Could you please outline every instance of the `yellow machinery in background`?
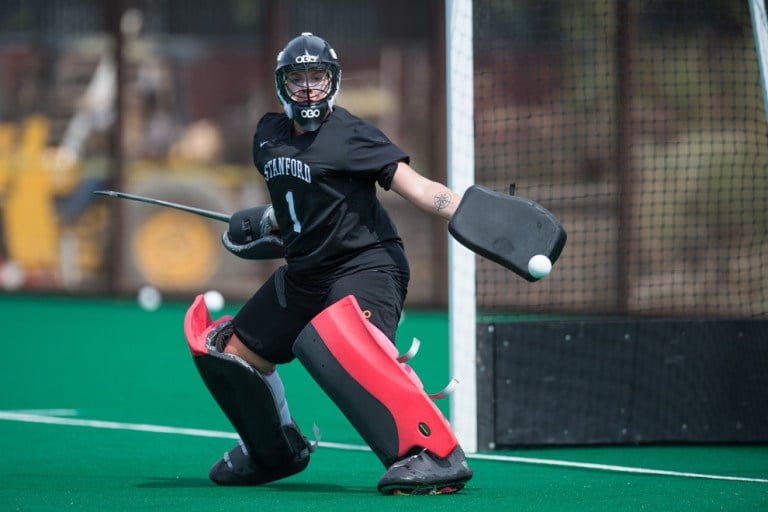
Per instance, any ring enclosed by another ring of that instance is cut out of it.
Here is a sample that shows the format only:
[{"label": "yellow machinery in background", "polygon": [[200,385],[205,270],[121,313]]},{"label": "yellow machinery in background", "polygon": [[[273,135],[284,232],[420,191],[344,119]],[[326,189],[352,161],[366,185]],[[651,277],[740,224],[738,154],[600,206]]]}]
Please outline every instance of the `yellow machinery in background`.
[{"label": "yellow machinery in background", "polygon": [[0,125],[0,202],[2,209],[3,258],[17,266],[31,280],[46,280],[55,276],[59,261],[59,223],[53,200],[55,195],[63,192],[70,184],[66,179],[51,172],[47,144],[49,128],[48,120],[42,116],[32,116],[20,126],[7,123]]},{"label": "yellow machinery in background", "polygon": [[[18,124],[0,123],[0,286],[6,289],[24,288],[39,289],[97,289],[105,283],[105,245],[110,239],[110,231],[122,233],[123,265],[118,269],[120,286],[127,290],[148,284],[170,291],[201,290],[215,282],[218,288],[244,289],[243,276],[258,276],[267,271],[229,257],[225,266],[221,261],[228,256],[218,242],[223,228],[222,223],[151,205],[123,204],[124,226],[116,226],[109,217],[110,209],[119,206],[91,193],[98,188],[104,188],[109,171],[108,162],[99,164],[100,170],[94,177],[93,162],[65,158],[60,149],[47,147],[50,126],[46,116],[33,116]],[[165,162],[137,162],[126,169],[126,191],[212,210],[234,211],[243,199],[242,180],[244,168],[219,165],[185,167],[182,162]],[[261,190],[250,194],[259,199]]]}]

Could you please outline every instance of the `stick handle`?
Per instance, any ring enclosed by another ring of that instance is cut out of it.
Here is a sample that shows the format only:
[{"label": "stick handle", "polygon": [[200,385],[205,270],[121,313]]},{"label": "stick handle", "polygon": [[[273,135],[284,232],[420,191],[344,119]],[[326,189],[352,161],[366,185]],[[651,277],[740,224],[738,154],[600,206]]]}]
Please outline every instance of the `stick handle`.
[{"label": "stick handle", "polygon": [[222,213],[180,204],[148,197],[108,190],[93,191],[94,194],[136,201],[172,208],[215,220],[228,223],[230,220],[230,215]]}]

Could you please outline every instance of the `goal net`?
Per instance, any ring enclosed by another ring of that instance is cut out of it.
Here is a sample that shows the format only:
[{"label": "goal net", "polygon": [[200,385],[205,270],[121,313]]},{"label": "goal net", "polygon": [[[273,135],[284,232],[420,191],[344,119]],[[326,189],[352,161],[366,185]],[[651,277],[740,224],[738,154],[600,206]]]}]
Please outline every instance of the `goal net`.
[{"label": "goal net", "polygon": [[452,405],[452,420],[465,444],[474,446],[475,370],[484,362],[476,360],[473,331],[478,322],[531,315],[555,317],[590,316],[765,319],[768,312],[768,144],[759,60],[765,53],[765,3],[667,0],[569,0],[542,2],[535,0],[480,2],[457,0],[447,2],[448,65],[449,181],[459,191],[474,182],[503,193],[514,182],[518,195],[536,200],[559,217],[568,233],[568,241],[550,277],[532,284],[495,264],[454,247],[451,253],[452,371],[463,382]]}]

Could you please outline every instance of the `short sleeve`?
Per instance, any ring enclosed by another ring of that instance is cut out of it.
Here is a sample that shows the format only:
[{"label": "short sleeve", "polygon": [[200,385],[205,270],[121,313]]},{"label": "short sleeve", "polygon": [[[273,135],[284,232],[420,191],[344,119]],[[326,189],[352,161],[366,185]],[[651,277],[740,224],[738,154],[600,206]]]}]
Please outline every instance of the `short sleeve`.
[{"label": "short sleeve", "polygon": [[381,170],[377,176],[377,181],[380,186],[385,190],[390,190],[391,186],[398,164],[398,162],[392,162],[386,166]]},{"label": "short sleeve", "polygon": [[398,162],[403,161],[407,163],[411,160],[409,155],[388,139],[380,130],[365,122],[361,122],[353,130],[349,143],[348,165],[350,170],[354,172],[365,172],[373,174],[383,188],[388,189],[390,185]]}]

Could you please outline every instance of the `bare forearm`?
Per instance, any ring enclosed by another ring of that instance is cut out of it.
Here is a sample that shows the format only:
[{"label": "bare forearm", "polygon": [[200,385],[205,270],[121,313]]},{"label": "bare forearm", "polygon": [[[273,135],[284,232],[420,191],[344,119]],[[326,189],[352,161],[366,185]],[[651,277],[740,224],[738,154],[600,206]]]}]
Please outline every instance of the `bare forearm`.
[{"label": "bare forearm", "polygon": [[461,199],[459,195],[443,184],[426,178],[415,171],[406,164],[401,163],[393,179],[392,190],[426,212],[439,216],[447,220],[452,217]]},{"label": "bare forearm", "polygon": [[424,210],[437,215],[448,220],[452,217],[460,201],[460,197],[453,191],[441,183],[435,182],[430,182],[426,188],[424,196],[422,196],[422,204],[418,205]]}]

